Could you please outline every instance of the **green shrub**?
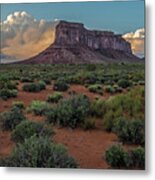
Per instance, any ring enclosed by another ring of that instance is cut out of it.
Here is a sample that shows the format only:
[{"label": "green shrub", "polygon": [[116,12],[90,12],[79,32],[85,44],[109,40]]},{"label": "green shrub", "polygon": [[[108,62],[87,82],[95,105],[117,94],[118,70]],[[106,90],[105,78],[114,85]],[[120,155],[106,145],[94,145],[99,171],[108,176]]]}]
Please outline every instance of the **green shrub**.
[{"label": "green shrub", "polygon": [[40,90],[40,88],[38,84],[34,83],[28,83],[23,85],[23,90],[27,92],[39,92]]},{"label": "green shrub", "polygon": [[18,96],[17,95],[18,91],[15,89],[9,90],[11,89],[4,89],[6,88],[0,90],[0,96],[3,100],[7,100],[9,98]]},{"label": "green shrub", "polygon": [[52,102],[57,103],[60,99],[64,98],[63,97],[62,93],[58,92],[53,93],[55,94],[49,95],[47,100],[48,102]]},{"label": "green shrub", "polygon": [[105,129],[105,130],[110,131],[112,131],[114,124],[115,119],[114,112],[111,110],[109,110],[104,116],[103,121],[103,125]]},{"label": "green shrub", "polygon": [[50,110],[45,113],[46,117],[47,117],[46,120],[48,123],[53,124],[57,124],[58,122],[58,118],[59,108],[55,107],[51,107]]},{"label": "green shrub", "polygon": [[48,110],[50,109],[50,105],[46,102],[44,101],[34,100],[34,102],[33,100],[27,110],[28,112],[32,112],[36,115],[45,115]]},{"label": "green shrub", "polygon": [[115,88],[113,86],[109,85],[105,87],[105,91],[112,94],[115,93]]},{"label": "green shrub", "polygon": [[120,79],[118,82],[118,86],[123,87],[121,88],[126,88],[130,86],[131,86],[131,82],[128,80],[124,79]]},{"label": "green shrub", "polygon": [[94,64],[89,64],[86,66],[86,70],[89,71],[95,71],[96,69],[96,65]]},{"label": "green shrub", "polygon": [[65,81],[60,79],[59,81],[59,79],[54,83],[53,90],[60,91],[64,91],[68,90],[69,86],[68,85]]},{"label": "green shrub", "polygon": [[20,109],[24,109],[24,103],[21,101],[15,101],[12,103],[12,107],[16,107]]},{"label": "green shrub", "polygon": [[78,125],[82,124],[85,118],[88,114],[89,110],[89,106],[90,104],[88,98],[84,95],[74,95],[67,99],[65,99],[59,102],[59,104],[55,107],[53,107],[53,111],[51,108],[50,111],[46,114],[47,116],[47,121],[50,123],[56,123],[63,126],[68,126],[72,128],[74,128]]},{"label": "green shrub", "polygon": [[113,85],[114,91],[115,92],[117,93],[121,93],[123,90],[123,88],[118,86],[119,85],[114,84],[116,85]]},{"label": "green shrub", "polygon": [[32,78],[28,77],[21,77],[20,81],[24,83],[27,82],[33,82]]},{"label": "green shrub", "polygon": [[40,90],[42,90],[46,89],[46,83],[43,81],[39,81],[38,83]]},{"label": "green shrub", "polygon": [[28,139],[26,139],[24,143],[20,144],[17,145],[9,157],[5,159],[1,160],[1,166],[14,167],[33,167],[52,168],[75,168],[78,166],[76,162],[68,153],[66,149],[63,145],[50,143],[51,142],[50,138],[32,136]]},{"label": "green shrub", "polygon": [[110,130],[110,131],[114,129],[116,121],[120,118],[129,119],[141,119],[143,122],[144,118],[144,109],[145,105],[144,100],[144,93],[143,88],[141,88],[137,87],[139,88],[134,88],[129,92],[125,94],[122,94],[114,96],[111,97],[106,100],[104,105],[103,108],[98,105],[98,107],[95,103],[95,107],[93,104],[92,113],[94,109],[95,112],[99,111],[100,112],[101,112],[103,119],[103,124],[105,128],[105,129]]},{"label": "green shrub", "polygon": [[41,81],[37,83],[28,83],[23,85],[23,90],[27,92],[40,92],[40,91],[45,89],[46,87],[46,86],[45,82]]},{"label": "green shrub", "polygon": [[0,114],[0,126],[2,130],[12,130],[20,123],[24,120],[25,120],[25,118],[20,109],[16,107],[13,108],[9,111],[1,113]]},{"label": "green shrub", "polygon": [[90,114],[93,116],[102,117],[106,111],[106,104],[105,100],[98,99],[96,100],[91,103],[90,110]]},{"label": "green shrub", "polygon": [[145,132],[144,123],[142,120],[130,120],[120,119],[118,120],[117,121],[115,125],[115,131],[117,135],[121,142],[122,141],[124,143],[130,143],[144,145],[145,141],[145,135],[144,130]]},{"label": "green shrub", "polygon": [[0,89],[4,89],[13,90],[17,89],[16,84],[17,83],[7,80],[3,80],[5,81],[0,81]]},{"label": "green shrub", "polygon": [[107,162],[112,168],[131,169],[144,169],[145,167],[145,152],[144,148],[140,147],[134,149],[129,151],[125,151],[121,146],[117,145],[114,145],[106,151],[105,156]]},{"label": "green shrub", "polygon": [[134,168],[138,168],[143,169],[145,168],[145,151],[143,147],[140,147],[136,148],[130,151],[129,153],[132,160],[131,166]]},{"label": "green shrub", "polygon": [[52,84],[51,83],[51,79],[50,78],[48,79],[49,78],[44,78],[42,81],[44,82],[48,85]]},{"label": "green shrub", "polygon": [[93,129],[95,128],[95,119],[91,117],[89,117],[85,119],[83,124],[83,128],[86,130]]},{"label": "green shrub", "polygon": [[129,157],[128,153],[123,150],[121,146],[117,145],[114,145],[105,152],[105,156],[106,160],[111,167],[115,168],[119,168],[119,169],[123,168],[127,168],[129,165],[128,163]]},{"label": "green shrub", "polygon": [[31,136],[36,135],[38,137],[42,136],[45,137],[50,137],[53,133],[53,131],[48,128],[44,125],[43,124],[29,121],[24,121],[22,122],[16,126],[14,130],[12,132],[11,136],[13,141],[23,143],[25,140],[26,139],[30,138]]},{"label": "green shrub", "polygon": [[88,90],[91,92],[101,94],[102,95],[103,94],[103,90],[101,85],[97,84],[93,84],[95,85],[90,85],[88,86]]}]

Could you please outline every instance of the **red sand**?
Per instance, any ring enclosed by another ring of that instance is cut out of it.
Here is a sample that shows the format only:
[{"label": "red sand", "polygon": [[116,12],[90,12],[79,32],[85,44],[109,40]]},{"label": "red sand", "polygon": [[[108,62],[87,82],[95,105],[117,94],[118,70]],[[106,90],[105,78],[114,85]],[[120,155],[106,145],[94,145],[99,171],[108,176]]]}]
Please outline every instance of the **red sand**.
[{"label": "red sand", "polygon": [[81,168],[104,168],[104,169],[108,168],[108,166],[106,162],[103,158],[105,150],[109,148],[111,145],[115,144],[117,139],[116,135],[112,133],[108,133],[102,130],[97,129],[89,131],[85,131],[81,129],[74,129],[74,130],[66,128],[62,128],[58,129],[59,128],[55,129],[56,134],[54,137],[55,142],[64,144],[68,149],[69,153],[77,160],[80,165]]},{"label": "red sand", "polygon": [[11,140],[11,135],[10,134],[12,133],[5,131],[0,131],[0,157],[3,157],[8,156],[11,152],[14,146],[14,144]]}]

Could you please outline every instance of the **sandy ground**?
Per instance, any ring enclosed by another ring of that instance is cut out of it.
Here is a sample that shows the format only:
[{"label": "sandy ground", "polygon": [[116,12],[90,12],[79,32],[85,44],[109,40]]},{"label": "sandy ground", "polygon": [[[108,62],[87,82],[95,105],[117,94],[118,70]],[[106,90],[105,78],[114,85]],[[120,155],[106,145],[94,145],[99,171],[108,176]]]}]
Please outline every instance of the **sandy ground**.
[{"label": "sandy ground", "polygon": [[84,131],[81,129],[74,129],[74,130],[66,128],[61,128],[63,129],[55,129],[56,134],[54,137],[55,142],[64,144],[68,149],[69,153],[77,160],[80,165],[81,168],[104,168],[104,169],[108,168],[108,166],[106,162],[103,157],[104,157],[104,153],[106,149],[107,149],[112,145],[116,143],[117,138],[115,134],[105,132],[97,129],[89,131]]},{"label": "sandy ground", "polygon": [[[62,128],[54,127],[54,129],[56,133],[54,137],[55,142],[64,144],[68,149],[69,153],[77,160],[81,168],[108,168],[108,166],[106,162],[103,157],[105,150],[109,148],[113,144],[117,143],[117,138],[115,134],[106,132],[100,128],[100,120],[98,120],[96,129],[87,131],[85,131],[82,129],[78,128],[73,130],[69,128]],[[12,98],[6,101],[0,100],[0,112],[2,112],[8,110],[11,106],[13,101],[23,101],[25,106],[27,107],[32,101],[33,100],[41,100],[45,101],[46,100],[48,95],[53,93],[52,85],[48,85],[45,90],[42,91],[38,93],[30,93],[22,91],[22,87],[23,83],[18,85],[18,90],[19,90],[17,98]],[[6,156],[10,154],[15,145],[11,140],[11,137],[10,132],[3,131],[5,132],[0,132],[0,156]],[[78,93],[86,94],[91,100],[95,99],[96,97],[97,96],[103,99],[107,98],[112,95],[107,93],[102,96],[100,95],[89,92],[88,89],[81,85],[72,85],[68,91],[74,91]],[[31,114],[25,114],[28,119],[38,121],[36,122],[41,122],[45,120],[45,118],[40,116],[34,116],[34,115],[30,113]],[[65,97],[69,96],[67,91],[63,93],[64,97]]]}]

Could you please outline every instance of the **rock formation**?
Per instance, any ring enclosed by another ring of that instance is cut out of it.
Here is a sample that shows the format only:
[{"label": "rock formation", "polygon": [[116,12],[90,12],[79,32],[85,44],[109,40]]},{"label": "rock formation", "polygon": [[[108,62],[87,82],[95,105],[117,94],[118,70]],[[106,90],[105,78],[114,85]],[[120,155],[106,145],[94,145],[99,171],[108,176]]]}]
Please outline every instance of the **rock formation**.
[{"label": "rock formation", "polygon": [[83,24],[79,23],[72,23],[64,21],[60,21],[57,25],[55,31],[55,39],[53,44],[52,44],[46,49],[42,52],[36,56],[22,62],[23,63],[47,63],[45,64],[52,63],[90,63],[113,62],[117,62],[124,61],[135,62],[140,60],[138,58],[132,54],[131,47],[130,43],[123,39],[121,35],[116,35],[112,32],[108,31],[104,31],[90,30],[85,29]]}]

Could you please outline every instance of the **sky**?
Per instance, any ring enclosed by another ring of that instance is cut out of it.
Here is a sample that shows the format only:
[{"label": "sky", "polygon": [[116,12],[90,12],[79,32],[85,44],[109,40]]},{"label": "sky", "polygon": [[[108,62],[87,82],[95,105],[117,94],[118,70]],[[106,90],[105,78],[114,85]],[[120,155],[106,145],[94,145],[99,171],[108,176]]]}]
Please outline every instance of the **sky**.
[{"label": "sky", "polygon": [[[133,1],[129,1],[103,2],[84,2],[42,3],[29,3],[25,4],[21,3],[17,4],[1,4],[1,25],[0,23],[1,31],[1,53],[14,57],[18,59],[23,59],[34,55],[46,48],[51,42],[54,38],[54,34],[51,30],[51,21],[63,19],[68,21],[81,22],[85,25],[85,27],[90,29],[109,30],[122,35],[132,44],[132,48],[134,53],[139,56],[144,56],[144,38],[145,34],[144,29],[144,0],[137,0]],[[19,52],[15,52],[15,45],[19,50]],[[38,47],[32,48],[36,43],[38,44]],[[26,49],[30,53],[24,54]],[[32,36],[32,33],[35,34],[35,37]]]}]

